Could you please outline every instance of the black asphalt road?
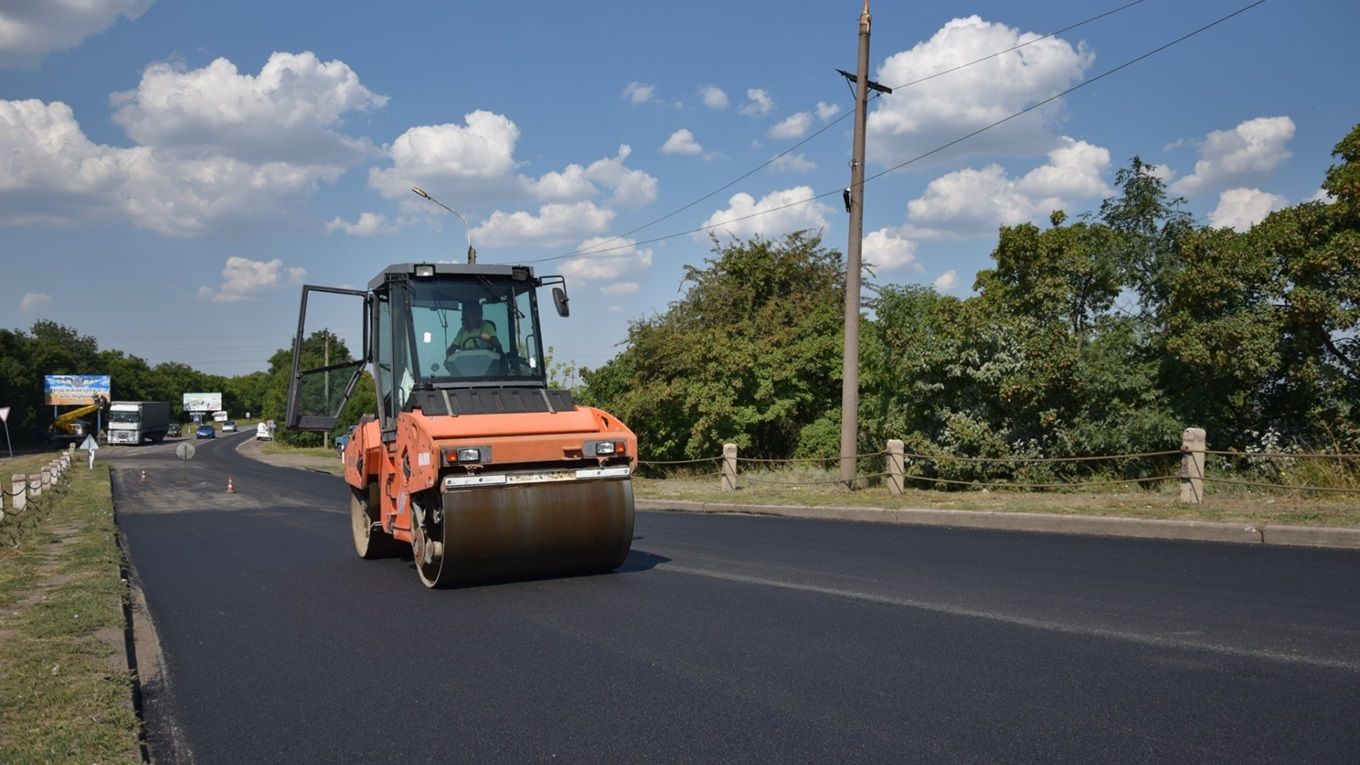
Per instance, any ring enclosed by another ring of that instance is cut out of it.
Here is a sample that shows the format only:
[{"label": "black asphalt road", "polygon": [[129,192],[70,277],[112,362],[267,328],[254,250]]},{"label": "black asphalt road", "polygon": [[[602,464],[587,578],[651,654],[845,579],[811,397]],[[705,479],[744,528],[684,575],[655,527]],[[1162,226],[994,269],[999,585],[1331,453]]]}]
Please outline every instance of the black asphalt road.
[{"label": "black asphalt road", "polygon": [[[845,761],[1360,762],[1360,556],[1354,552],[1059,536],[751,517],[639,513],[632,556],[620,573],[432,592],[422,588],[409,561],[360,561],[349,543],[346,489],[339,478],[263,465],[236,454],[238,436],[201,443],[183,484],[172,445],[111,450],[120,528],[158,630],[168,676],[147,702],[153,746],[178,732],[199,764],[282,762],[840,762]],[[230,474],[238,493],[223,493]]]}]

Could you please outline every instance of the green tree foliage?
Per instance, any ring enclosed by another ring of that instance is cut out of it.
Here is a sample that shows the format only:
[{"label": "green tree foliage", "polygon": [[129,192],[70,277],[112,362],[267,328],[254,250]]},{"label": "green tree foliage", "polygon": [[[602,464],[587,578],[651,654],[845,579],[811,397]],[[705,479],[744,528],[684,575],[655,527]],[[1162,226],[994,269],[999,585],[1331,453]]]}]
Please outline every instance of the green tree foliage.
[{"label": "green tree foliage", "polygon": [[662,314],[632,323],[625,350],[601,368],[585,372],[584,400],[603,403],[638,433],[650,458],[662,459],[713,457],[729,439],[751,456],[784,456],[795,452],[804,429],[838,403],[844,267],[840,253],[821,248],[820,238],[802,231],[776,243],[758,238],[721,247],[715,240],[713,255],[702,267],[687,267],[684,283],[689,289]]}]

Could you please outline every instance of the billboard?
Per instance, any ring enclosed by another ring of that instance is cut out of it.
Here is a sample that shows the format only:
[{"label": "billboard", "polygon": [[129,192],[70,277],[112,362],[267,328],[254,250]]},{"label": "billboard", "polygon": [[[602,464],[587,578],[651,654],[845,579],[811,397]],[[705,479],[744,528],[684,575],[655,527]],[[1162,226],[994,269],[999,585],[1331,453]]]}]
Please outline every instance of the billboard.
[{"label": "billboard", "polygon": [[67,406],[92,404],[96,395],[109,399],[111,395],[111,377],[106,375],[46,375],[44,381],[45,403],[49,405]]},{"label": "billboard", "polygon": [[218,392],[196,392],[194,393],[184,393],[182,408],[184,412],[210,412],[222,410],[222,394]]}]

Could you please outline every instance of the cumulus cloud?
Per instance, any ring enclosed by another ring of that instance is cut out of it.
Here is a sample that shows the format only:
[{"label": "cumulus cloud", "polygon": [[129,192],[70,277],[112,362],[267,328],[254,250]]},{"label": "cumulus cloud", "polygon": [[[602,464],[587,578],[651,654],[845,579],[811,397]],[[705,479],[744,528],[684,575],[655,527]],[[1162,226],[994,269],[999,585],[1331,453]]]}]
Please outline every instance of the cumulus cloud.
[{"label": "cumulus cloud", "polygon": [[27,292],[21,297],[19,307],[20,312],[26,314],[35,312],[51,304],[53,298],[50,294],[38,292]]},{"label": "cumulus cloud", "polygon": [[201,69],[187,70],[173,63],[156,63],[146,68],[136,89],[112,94],[113,118],[137,143],[168,151],[217,154],[254,162],[278,161],[343,165],[359,160],[368,150],[367,142],[338,132],[345,114],[381,108],[388,99],[362,86],[356,73],[341,60],[321,61],[312,52],[290,53],[274,52],[257,75],[239,73],[234,63],[221,57]]},{"label": "cumulus cloud", "polygon": [[668,154],[696,155],[703,153],[703,148],[695,139],[693,134],[690,130],[682,128],[674,132],[661,147],[661,153]]},{"label": "cumulus cloud", "polygon": [[494,181],[511,181],[514,164],[514,152],[520,133],[515,123],[505,116],[480,109],[465,115],[463,125],[451,123],[411,127],[385,149],[393,164],[387,169],[371,168],[369,175],[369,184],[389,198],[406,198],[412,185],[436,187],[466,187],[469,181],[482,186]]},{"label": "cumulus cloud", "polygon": [[640,290],[640,284],[636,282],[619,282],[600,287],[600,292],[607,295],[626,295],[637,294]]},{"label": "cumulus cloud", "polygon": [[335,218],[325,226],[325,231],[329,233],[340,231],[348,235],[357,236],[369,236],[386,231],[387,227],[385,216],[370,212],[362,212],[355,222],[348,222],[339,217]]},{"label": "cumulus cloud", "polygon": [[771,172],[810,172],[815,170],[817,166],[815,162],[808,159],[803,153],[791,154],[779,155],[770,166]]},{"label": "cumulus cloud", "polygon": [[368,142],[342,133],[345,115],[381,107],[386,99],[367,90],[343,61],[321,62],[313,53],[273,53],[257,75],[241,74],[231,62],[221,58],[201,69],[187,70],[167,64],[153,64],[146,68],[137,88],[113,95],[114,119],[135,142],[130,148],[96,144],[87,137],[69,106],[60,102],[0,101],[0,223],[42,225],[122,221],[171,236],[192,236],[241,224],[288,223],[293,213],[321,183],[331,183],[368,151]]},{"label": "cumulus cloud", "polygon": [[818,101],[815,110],[818,118],[825,122],[830,120],[840,112],[841,108],[839,105],[822,102]]},{"label": "cumulus cloud", "polygon": [[1252,188],[1235,188],[1223,191],[1220,195],[1217,207],[1209,216],[1210,224],[1215,227],[1227,227],[1239,231],[1246,231],[1266,217],[1269,213],[1288,206],[1288,201],[1285,197]]},{"label": "cumulus cloud", "polygon": [[815,193],[811,187],[799,186],[770,193],[758,201],[746,193],[735,194],[729,199],[728,208],[713,213],[694,236],[698,240],[706,239],[709,231],[738,238],[762,237],[771,239],[800,230],[824,230],[828,228],[827,215],[831,211],[828,206],[814,199]]},{"label": "cumulus cloud", "polygon": [[1018,178],[1010,178],[999,164],[991,164],[979,170],[970,168],[950,173],[930,181],[922,196],[910,201],[907,206],[910,229],[915,236],[935,238],[976,236],[993,232],[999,225],[1012,225],[1046,218],[1054,209],[1067,209],[1079,201],[1108,194],[1110,190],[1102,178],[1111,161],[1107,149],[1064,137],[1059,147],[1049,152],[1049,161]]},{"label": "cumulus cloud", "polygon": [[773,110],[775,106],[773,99],[764,89],[748,89],[746,92],[747,100],[738,111],[743,115],[754,118],[760,118],[769,115]]},{"label": "cumulus cloud", "polygon": [[223,278],[222,284],[217,288],[206,286],[200,287],[198,291],[199,298],[221,303],[236,302],[253,299],[263,292],[287,284],[301,284],[306,274],[305,268],[297,267],[285,267],[281,259],[275,259],[270,261],[254,260],[238,256],[228,257],[222,272]]},{"label": "cumulus cloud", "polygon": [[1242,122],[1233,129],[1210,132],[1199,146],[1200,159],[1195,164],[1194,172],[1171,185],[1170,190],[1176,194],[1191,195],[1211,192],[1228,187],[1262,180],[1292,156],[1285,146],[1295,133],[1295,124],[1288,116],[1256,118]]},{"label": "cumulus cloud", "polygon": [[[651,267],[653,259],[652,249],[638,248],[634,240],[614,237],[592,237],[581,242],[577,250],[586,254],[566,261],[562,264],[561,273],[571,279],[593,281],[612,281],[625,274]],[[615,284],[602,287],[601,291],[607,294],[629,294],[636,291],[636,283],[631,291],[626,285]]]},{"label": "cumulus cloud", "polygon": [[153,0],[46,0],[38,2],[13,2],[0,7],[0,66],[32,66],[44,53],[74,47],[87,37],[103,31],[123,17],[131,21],[140,17],[152,4]]},{"label": "cumulus cloud", "polygon": [[604,231],[614,219],[615,212],[588,200],[574,203],[554,203],[540,206],[536,215],[526,211],[508,213],[497,210],[471,232],[473,239],[479,246],[558,246],[589,234]]},{"label": "cumulus cloud", "polygon": [[655,86],[634,81],[627,84],[622,91],[622,97],[628,100],[632,105],[638,105],[650,102],[656,100],[655,95]]},{"label": "cumulus cloud", "polygon": [[248,221],[284,220],[287,211],[305,200],[318,183],[334,181],[344,169],[340,165],[294,163],[286,161],[250,162],[220,153],[167,150],[155,146],[113,147],[90,142],[66,103],[27,101],[0,101],[0,223],[60,225],[86,221],[130,221],[143,228],[174,236],[193,236],[212,229]]},{"label": "cumulus cloud", "polygon": [[[1010,115],[1077,83],[1095,58],[1082,44],[1075,47],[1059,38],[1038,39],[1042,36],[972,16],[949,21],[928,40],[886,58],[873,79],[895,87],[1027,42],[1032,44],[939,78],[923,81],[902,92],[880,97],[866,124],[875,160],[887,162],[904,161],[927,147],[940,145]],[[981,153],[1028,154],[1049,144],[1053,137],[1046,124],[1063,113],[1060,101],[969,140],[965,150]]]},{"label": "cumulus cloud", "polygon": [[943,294],[947,294],[952,292],[956,286],[957,282],[957,272],[951,269],[941,274],[933,283],[933,287],[936,292]]},{"label": "cumulus cloud", "polygon": [[629,168],[624,164],[633,151],[629,145],[623,143],[614,157],[600,159],[587,166],[573,163],[561,171],[552,171],[536,179],[522,178],[525,189],[539,201],[575,201],[594,197],[603,188],[612,192],[606,204],[624,207],[640,207],[654,202],[658,195],[658,179],[643,171]]},{"label": "cumulus cloud", "polygon": [[916,242],[903,237],[893,230],[884,228],[874,231],[865,236],[861,245],[861,257],[864,264],[881,271],[889,271],[916,264]]},{"label": "cumulus cloud", "polygon": [[729,105],[729,97],[723,89],[713,85],[705,85],[698,88],[698,94],[703,104],[709,109],[718,110],[726,109]]},{"label": "cumulus cloud", "polygon": [[771,138],[782,140],[791,140],[803,137],[811,126],[813,116],[808,112],[800,112],[792,115],[783,120],[770,129],[769,134]]}]

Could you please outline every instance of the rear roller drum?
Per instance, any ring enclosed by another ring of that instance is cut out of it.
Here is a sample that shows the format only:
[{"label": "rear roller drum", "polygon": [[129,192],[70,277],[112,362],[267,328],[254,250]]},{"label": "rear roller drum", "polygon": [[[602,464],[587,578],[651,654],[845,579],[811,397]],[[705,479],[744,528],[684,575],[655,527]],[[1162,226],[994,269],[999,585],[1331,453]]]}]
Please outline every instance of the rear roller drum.
[{"label": "rear roller drum", "polygon": [[364,559],[372,559],[395,556],[401,552],[403,546],[376,525],[377,485],[372,483],[367,490],[351,488],[351,518],[353,539],[357,554]]}]

